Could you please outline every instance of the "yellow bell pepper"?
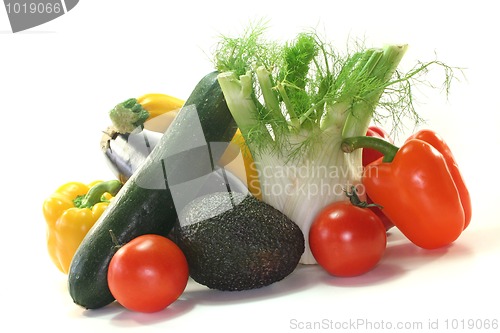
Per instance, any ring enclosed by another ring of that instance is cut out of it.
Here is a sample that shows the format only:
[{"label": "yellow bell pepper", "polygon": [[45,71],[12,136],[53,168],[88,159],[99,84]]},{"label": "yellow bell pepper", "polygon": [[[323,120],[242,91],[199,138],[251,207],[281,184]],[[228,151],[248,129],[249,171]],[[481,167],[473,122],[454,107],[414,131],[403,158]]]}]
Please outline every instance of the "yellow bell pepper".
[{"label": "yellow bell pepper", "polygon": [[78,182],[70,182],[61,186],[43,202],[43,214],[47,224],[47,246],[50,257],[53,262],[60,271],[66,274],[68,273],[71,261],[77,249],[85,236],[107,207],[110,201],[116,194],[122,186],[121,182],[117,180],[111,180],[106,182],[100,181],[96,181],[89,184],[85,184]]}]

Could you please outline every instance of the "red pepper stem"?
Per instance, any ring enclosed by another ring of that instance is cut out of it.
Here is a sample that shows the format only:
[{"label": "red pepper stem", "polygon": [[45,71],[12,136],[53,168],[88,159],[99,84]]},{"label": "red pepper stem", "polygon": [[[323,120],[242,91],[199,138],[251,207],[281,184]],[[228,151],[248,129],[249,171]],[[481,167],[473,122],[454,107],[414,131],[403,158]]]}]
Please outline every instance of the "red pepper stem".
[{"label": "red pepper stem", "polygon": [[345,153],[350,153],[357,149],[362,148],[367,148],[376,150],[384,155],[382,162],[391,162],[394,158],[399,148],[387,141],[380,138],[364,136],[357,136],[353,137],[345,138],[342,142],[341,148]]},{"label": "red pepper stem", "polygon": [[93,186],[83,198],[78,206],[80,208],[91,208],[96,204],[103,201],[102,197],[106,192],[114,196],[116,195],[122,186],[122,183],[118,180],[111,180],[109,181],[101,182]]}]

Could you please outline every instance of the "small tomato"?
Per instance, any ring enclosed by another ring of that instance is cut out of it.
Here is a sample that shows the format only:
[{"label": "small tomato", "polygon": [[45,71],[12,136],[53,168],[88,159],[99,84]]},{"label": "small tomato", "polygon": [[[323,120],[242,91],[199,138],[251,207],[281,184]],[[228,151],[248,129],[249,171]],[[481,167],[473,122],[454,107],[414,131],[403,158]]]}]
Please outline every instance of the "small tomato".
[{"label": "small tomato", "polygon": [[316,217],[311,226],[309,233],[309,243],[311,251],[319,265],[332,275],[346,277],[360,275],[369,271],[381,260],[386,248],[386,229],[376,214],[369,209],[356,206],[350,203],[342,201],[333,203],[325,207]]},{"label": "small tomato", "polygon": [[162,236],[149,234],[137,237],[121,247],[112,258],[108,270],[108,283],[111,293],[120,304],[130,310],[140,312],[156,312],[165,308],[178,299],[185,289],[189,278],[189,273],[187,261],[182,251],[172,240]]}]

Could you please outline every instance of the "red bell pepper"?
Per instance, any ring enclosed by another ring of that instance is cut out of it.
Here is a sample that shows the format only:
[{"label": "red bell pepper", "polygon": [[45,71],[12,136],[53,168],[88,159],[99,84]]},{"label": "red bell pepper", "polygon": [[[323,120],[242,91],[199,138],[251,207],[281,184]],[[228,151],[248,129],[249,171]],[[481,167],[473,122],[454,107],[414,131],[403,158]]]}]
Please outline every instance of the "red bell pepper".
[{"label": "red bell pepper", "polygon": [[[395,226],[385,214],[381,208],[374,204],[373,200],[366,194],[366,202],[370,205],[369,208],[371,210],[377,215],[382,222],[386,230],[387,231]],[[380,151],[373,149],[367,148],[362,150],[362,163],[363,167],[367,167],[366,166],[384,156]],[[380,138],[392,143],[393,142],[388,133],[383,129],[379,127],[375,126],[370,126],[366,132],[366,136]]]},{"label": "red bell pepper", "polygon": [[449,245],[458,238],[466,225],[466,217],[467,203],[463,204],[458,188],[464,183],[457,183],[448,165],[449,159],[429,142],[416,138],[410,138],[399,148],[388,142],[378,138],[363,136],[345,139],[343,143],[344,151],[349,152],[359,148],[369,148],[376,149],[382,152],[384,156],[366,167],[364,171],[362,181],[368,195],[377,203],[383,206],[383,211],[405,236],[416,245],[426,249],[433,249]]},{"label": "red bell pepper", "polygon": [[[379,150],[367,148],[362,150],[362,163],[364,167],[378,159],[384,156]],[[379,127],[375,126],[370,126],[366,132],[366,136],[372,137],[376,137],[388,141],[392,143],[393,142],[388,133],[383,129]]]},{"label": "red bell pepper", "polygon": [[420,139],[430,144],[440,152],[443,156],[459,193],[465,216],[464,225],[464,230],[470,223],[472,214],[470,194],[461,174],[454,156],[451,151],[451,150],[443,138],[433,131],[428,129],[424,129],[417,132],[408,138],[408,140],[415,139]]}]

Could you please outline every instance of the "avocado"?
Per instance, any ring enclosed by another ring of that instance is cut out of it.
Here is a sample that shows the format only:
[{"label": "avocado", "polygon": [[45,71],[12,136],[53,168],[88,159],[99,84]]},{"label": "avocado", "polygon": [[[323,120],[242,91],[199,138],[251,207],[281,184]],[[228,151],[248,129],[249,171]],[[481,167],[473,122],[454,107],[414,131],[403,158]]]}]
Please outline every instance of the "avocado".
[{"label": "avocado", "polygon": [[178,223],[174,229],[174,238],[186,257],[189,265],[190,275],[193,280],[212,289],[231,291],[247,290],[266,286],[281,280],[294,271],[304,251],[304,235],[296,224],[280,211],[248,194],[233,192],[217,192],[205,195],[194,200],[185,207],[179,215]]}]

